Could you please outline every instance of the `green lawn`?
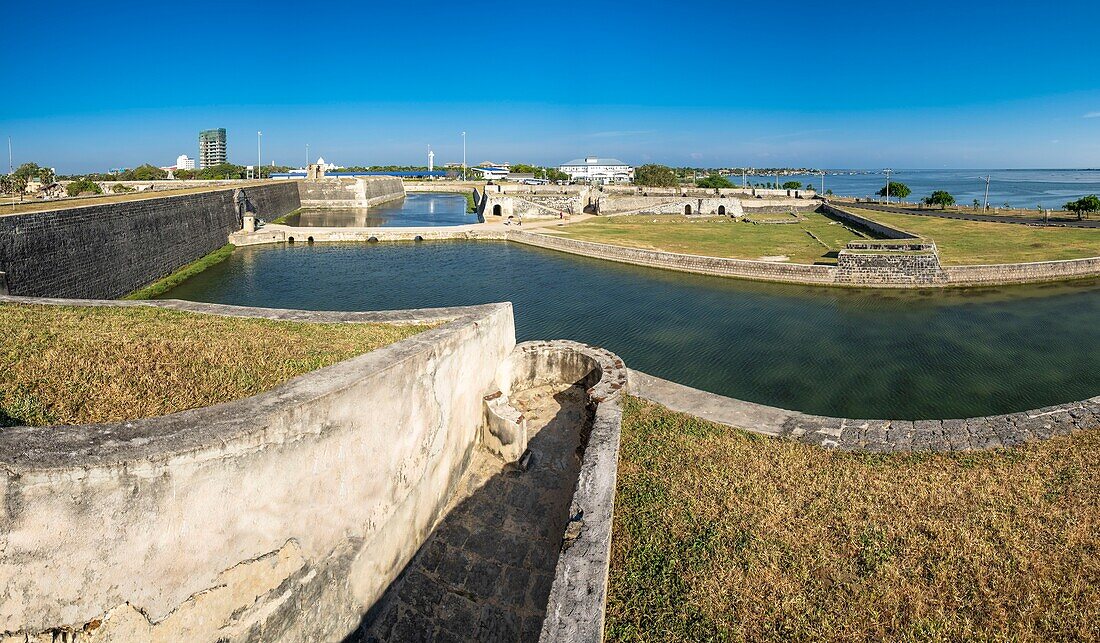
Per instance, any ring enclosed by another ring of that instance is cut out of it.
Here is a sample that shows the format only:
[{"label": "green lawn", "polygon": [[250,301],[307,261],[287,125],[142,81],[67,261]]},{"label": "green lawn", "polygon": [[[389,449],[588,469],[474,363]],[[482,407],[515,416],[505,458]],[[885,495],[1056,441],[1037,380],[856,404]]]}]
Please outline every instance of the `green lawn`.
[{"label": "green lawn", "polygon": [[1007,263],[1083,258],[1100,255],[1100,229],[1087,229],[1027,226],[1023,225],[965,221],[928,216],[908,215],[850,208],[853,212],[931,239],[936,242],[942,263],[949,265]]},{"label": "green lawn", "polygon": [[425,330],[427,326],[380,324],[318,324],[203,315],[149,307],[73,307],[0,304],[0,328],[4,328],[4,341],[0,342],[0,427],[15,425],[78,424],[128,420],[171,413],[246,397],[267,390],[293,377],[375,349]]},{"label": "green lawn", "polygon": [[835,263],[835,253],[848,242],[859,237],[857,233],[833,219],[817,213],[806,213],[804,221],[791,224],[755,224],[735,221],[729,217],[691,218],[680,215],[635,215],[594,218],[555,229],[564,236],[587,241],[689,254],[748,259],[768,258],[806,264],[821,263]]},{"label": "green lawn", "polygon": [[629,396],[624,411],[607,613],[607,639],[613,641],[1031,641],[1100,639],[1100,487],[1094,483],[1100,468],[1100,431],[1087,431],[1009,450],[947,454],[868,455],[829,451],[790,440],[764,438],[679,414]]}]

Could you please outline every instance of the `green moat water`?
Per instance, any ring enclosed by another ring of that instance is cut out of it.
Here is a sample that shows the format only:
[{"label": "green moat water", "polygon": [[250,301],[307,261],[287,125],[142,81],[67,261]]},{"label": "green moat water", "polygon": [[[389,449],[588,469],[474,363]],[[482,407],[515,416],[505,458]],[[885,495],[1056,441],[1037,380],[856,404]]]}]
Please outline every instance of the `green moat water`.
[{"label": "green moat water", "polygon": [[1100,281],[984,289],[905,291],[799,287],[684,274],[589,259],[503,242],[425,242],[403,243],[271,246],[237,249],[230,258],[166,293],[163,297],[254,306],[324,310],[371,310],[467,305],[499,301],[513,301],[518,340],[568,338],[602,346],[619,354],[631,367],[715,393],[806,412],[847,417],[911,419],[977,416],[1035,408],[1100,395]]}]

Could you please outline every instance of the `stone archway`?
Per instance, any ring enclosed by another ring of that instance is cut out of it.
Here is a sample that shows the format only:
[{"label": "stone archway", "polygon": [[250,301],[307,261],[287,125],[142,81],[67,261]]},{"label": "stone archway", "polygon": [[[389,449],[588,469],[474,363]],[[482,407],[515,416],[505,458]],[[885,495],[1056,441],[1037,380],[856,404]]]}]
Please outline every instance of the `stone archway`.
[{"label": "stone archway", "polygon": [[495,204],[493,207],[492,214],[495,216],[502,216],[502,206],[499,204]]},{"label": "stone archway", "polygon": [[684,214],[687,215],[691,215],[692,213],[692,207],[689,203],[684,206]]},{"label": "stone archway", "polygon": [[726,215],[726,209],[725,205],[721,205],[718,207],[718,211],[717,211],[719,215]]}]

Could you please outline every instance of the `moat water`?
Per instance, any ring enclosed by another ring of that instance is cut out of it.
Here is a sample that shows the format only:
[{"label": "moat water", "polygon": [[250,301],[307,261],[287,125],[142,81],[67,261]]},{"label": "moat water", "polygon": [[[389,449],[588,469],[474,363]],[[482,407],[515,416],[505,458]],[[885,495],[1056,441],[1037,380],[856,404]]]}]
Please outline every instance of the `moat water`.
[{"label": "moat water", "polygon": [[293,226],[320,227],[346,227],[445,226],[478,223],[477,214],[467,212],[468,203],[465,194],[449,193],[410,193],[404,198],[368,208],[340,210],[325,209],[321,210],[305,209],[287,218],[287,224]]},{"label": "moat water", "polygon": [[1100,395],[1100,281],[984,289],[903,291],[800,287],[685,274],[584,258],[505,242],[443,242],[265,246],[237,249],[231,257],[166,293],[164,297],[241,305],[322,310],[373,310],[467,305],[513,301],[518,340],[569,338],[605,347],[619,354],[633,368],[716,393],[775,406],[834,416],[903,419],[965,417],[1023,410]]}]

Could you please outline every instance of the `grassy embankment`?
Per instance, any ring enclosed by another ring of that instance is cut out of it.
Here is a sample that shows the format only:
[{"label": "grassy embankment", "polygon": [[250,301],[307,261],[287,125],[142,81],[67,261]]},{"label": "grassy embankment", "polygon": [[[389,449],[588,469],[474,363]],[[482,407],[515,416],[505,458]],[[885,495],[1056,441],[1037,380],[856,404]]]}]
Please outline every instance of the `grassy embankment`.
[{"label": "grassy embankment", "polygon": [[833,452],[792,441],[764,438],[679,414],[635,398],[626,400],[620,459],[608,609],[607,640],[720,641],[1097,640],[1100,636],[1100,486],[1100,432],[1089,431],[1009,450],[947,454],[870,455]]},{"label": "grassy embankment", "polygon": [[1023,225],[968,221],[849,208],[854,212],[885,224],[895,226],[935,241],[940,255],[941,262],[948,265],[1009,263],[1072,259],[1100,256],[1100,229],[1027,226]]},{"label": "grassy embankment", "polygon": [[145,287],[127,295],[121,299],[134,300],[152,299],[166,292],[195,275],[200,273],[208,268],[229,258],[236,247],[232,244],[228,244],[215,251],[193,262],[187,264],[171,274]]},{"label": "grassy embankment", "polygon": [[[860,238],[859,234],[842,224],[821,214],[805,212],[803,221],[785,224],[756,224],[735,221],[727,217],[690,218],[682,215],[633,215],[593,218],[585,221],[556,228],[556,232],[574,239],[671,252],[733,258],[787,260],[797,263],[836,263],[836,253],[849,241]],[[775,215],[760,215],[760,217],[780,218]]]},{"label": "grassy embankment", "polygon": [[189,313],[149,307],[71,307],[0,304],[0,326],[6,330],[0,345],[0,426],[74,424],[129,420],[161,415],[247,397],[269,389],[296,376],[409,337],[430,327],[422,325],[356,324],[318,324],[226,317]]}]

